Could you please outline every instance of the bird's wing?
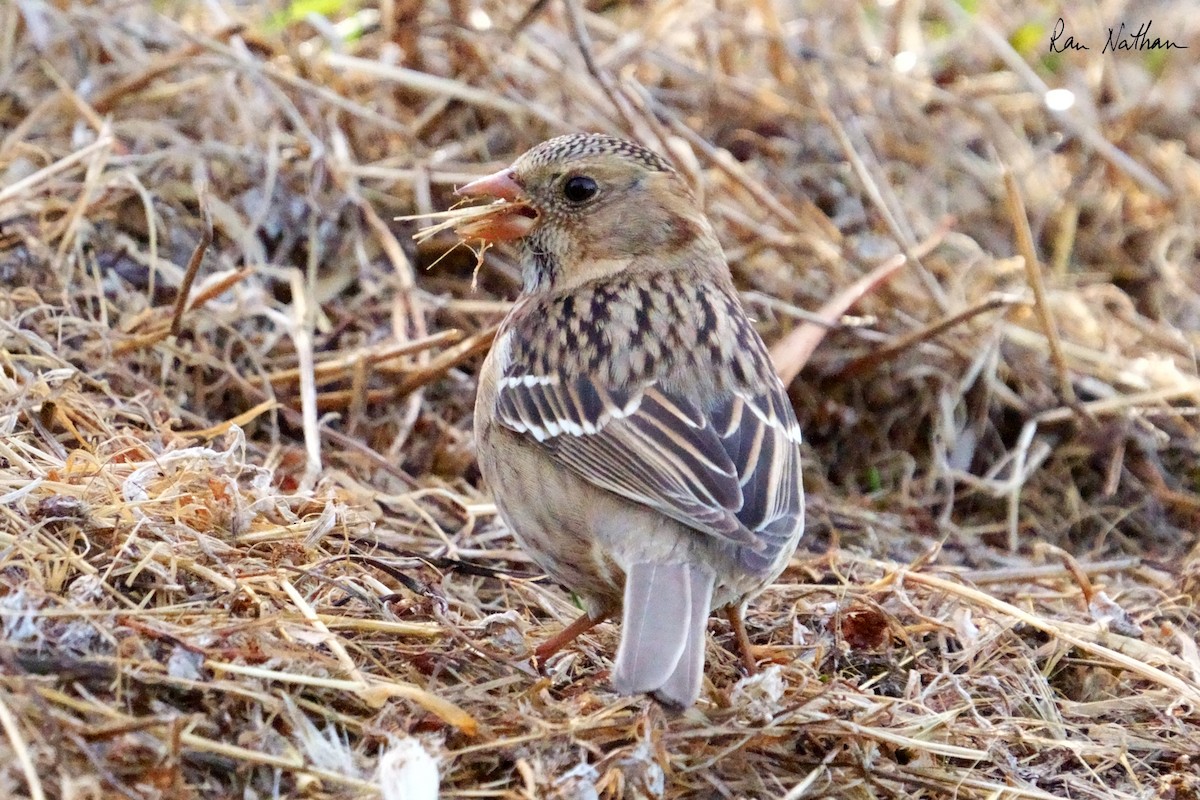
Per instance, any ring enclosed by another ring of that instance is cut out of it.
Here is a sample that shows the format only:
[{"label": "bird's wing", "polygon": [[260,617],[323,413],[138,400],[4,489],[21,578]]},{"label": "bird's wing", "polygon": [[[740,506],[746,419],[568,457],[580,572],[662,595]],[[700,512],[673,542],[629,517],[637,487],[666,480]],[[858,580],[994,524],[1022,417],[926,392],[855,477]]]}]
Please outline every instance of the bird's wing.
[{"label": "bird's wing", "polygon": [[735,390],[704,407],[652,381],[626,390],[605,387],[586,377],[569,378],[515,373],[511,368],[499,382],[495,415],[502,425],[539,443],[554,459],[595,485],[655,509],[694,528],[737,544],[744,566],[755,571],[766,571],[795,533],[803,506],[799,458],[800,429],[780,381],[773,379],[759,395]]}]

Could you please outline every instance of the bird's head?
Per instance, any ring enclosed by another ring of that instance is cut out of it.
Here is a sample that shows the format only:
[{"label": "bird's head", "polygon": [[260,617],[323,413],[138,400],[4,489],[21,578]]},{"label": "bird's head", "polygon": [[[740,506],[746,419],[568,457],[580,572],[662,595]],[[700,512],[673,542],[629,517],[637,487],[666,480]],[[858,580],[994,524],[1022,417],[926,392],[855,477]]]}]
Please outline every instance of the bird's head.
[{"label": "bird's head", "polygon": [[523,154],[510,167],[459,188],[459,196],[490,196],[507,201],[494,212],[459,229],[462,235],[492,242],[522,239],[527,253],[524,266],[526,290],[565,288],[628,270],[662,270],[695,261],[694,253],[720,252],[711,228],[685,181],[663,158],[638,144],[600,134],[571,134],[546,141]]}]

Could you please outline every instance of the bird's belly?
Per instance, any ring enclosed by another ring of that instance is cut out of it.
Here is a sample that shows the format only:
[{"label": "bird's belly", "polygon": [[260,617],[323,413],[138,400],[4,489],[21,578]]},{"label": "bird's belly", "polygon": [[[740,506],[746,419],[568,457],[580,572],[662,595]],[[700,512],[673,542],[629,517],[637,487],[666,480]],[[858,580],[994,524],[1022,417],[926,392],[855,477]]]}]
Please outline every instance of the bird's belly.
[{"label": "bird's belly", "polygon": [[[654,510],[597,487],[550,460],[548,456],[510,432],[477,419],[478,444],[483,477],[492,490],[500,514],[520,545],[549,576],[578,594],[587,603],[589,614],[620,609],[627,565],[639,562],[674,562],[705,563],[713,567],[717,577],[712,607],[737,604],[758,592],[779,574],[752,574],[741,568],[733,545],[688,527]],[[487,450],[501,453],[500,457],[484,457]]]},{"label": "bird's belly", "polygon": [[480,459],[483,477],[492,491],[500,515],[522,548],[552,578],[580,595],[593,613],[619,608],[625,575],[613,559],[603,539],[595,534],[595,518],[604,502],[594,494],[597,490],[569,472],[549,462],[547,458],[526,444],[522,447],[506,446],[507,430],[480,430],[479,449],[503,448],[503,457]]}]

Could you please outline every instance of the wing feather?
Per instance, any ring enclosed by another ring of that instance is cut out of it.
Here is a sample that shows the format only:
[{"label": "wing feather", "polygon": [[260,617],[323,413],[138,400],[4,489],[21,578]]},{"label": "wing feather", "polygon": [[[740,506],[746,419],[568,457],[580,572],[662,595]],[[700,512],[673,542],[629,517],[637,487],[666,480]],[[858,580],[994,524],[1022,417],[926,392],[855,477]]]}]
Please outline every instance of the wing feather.
[{"label": "wing feather", "polygon": [[790,404],[778,380],[762,393],[732,392],[705,407],[652,381],[625,390],[602,386],[589,379],[516,374],[512,366],[500,383],[496,404],[497,419],[511,431],[530,436],[569,469],[597,486],[651,507],[698,530],[736,544],[742,565],[753,571],[767,571],[785,546],[793,541],[802,522],[803,500],[799,464],[799,430]]}]

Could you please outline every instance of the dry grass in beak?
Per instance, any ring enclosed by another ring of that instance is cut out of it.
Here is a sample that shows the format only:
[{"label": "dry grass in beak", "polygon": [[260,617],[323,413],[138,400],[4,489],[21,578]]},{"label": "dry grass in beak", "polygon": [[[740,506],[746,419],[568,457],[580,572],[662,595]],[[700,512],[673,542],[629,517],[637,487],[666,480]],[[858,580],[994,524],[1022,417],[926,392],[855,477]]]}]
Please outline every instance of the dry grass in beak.
[{"label": "dry grass in beak", "polygon": [[417,242],[422,242],[447,229],[453,229],[463,240],[480,240],[486,243],[519,239],[528,233],[536,221],[537,215],[531,207],[521,201],[500,200],[479,206],[464,206],[444,211],[397,217],[399,221],[436,219],[441,221],[421,228],[412,236]]},{"label": "dry grass in beak", "polygon": [[410,221],[439,220],[435,223],[421,227],[414,233],[412,238],[419,243],[424,242],[445,230],[452,229],[465,239],[475,238],[469,235],[470,225],[499,212],[504,212],[506,207],[521,205],[510,201],[500,200],[485,205],[463,206],[441,211],[395,217],[396,221]]},{"label": "dry grass in beak", "polygon": [[[433,224],[419,228],[411,237],[420,244],[449,228],[459,235],[461,244],[472,250],[476,257],[476,265],[472,275],[472,290],[476,289],[479,270],[483,263],[483,255],[493,242],[521,238],[531,228],[536,218],[535,212],[526,204],[507,200],[499,200],[485,205],[463,206],[442,211],[396,217],[397,221],[426,220],[439,220]],[[450,248],[429,266],[430,270],[455,248]],[[471,242],[479,242],[478,250]]]}]

